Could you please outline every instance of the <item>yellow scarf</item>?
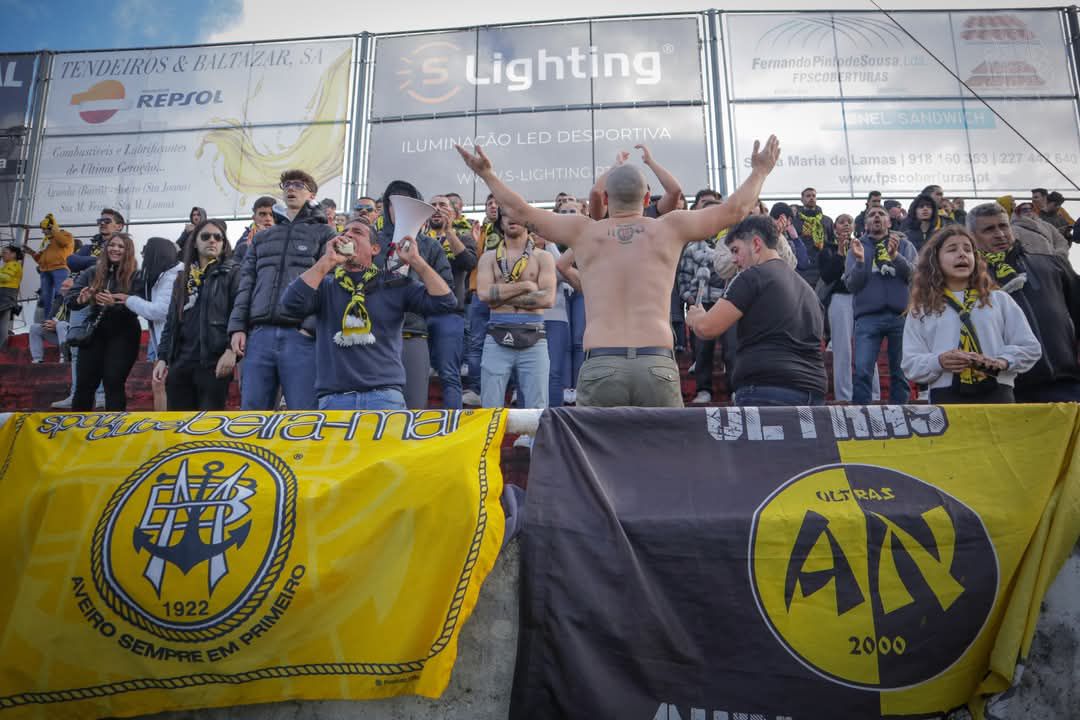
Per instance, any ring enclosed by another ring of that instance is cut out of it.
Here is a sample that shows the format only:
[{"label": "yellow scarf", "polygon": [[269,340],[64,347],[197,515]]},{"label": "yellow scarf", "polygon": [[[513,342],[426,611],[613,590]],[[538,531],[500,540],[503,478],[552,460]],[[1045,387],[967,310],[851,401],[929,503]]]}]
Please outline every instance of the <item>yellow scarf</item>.
[{"label": "yellow scarf", "polygon": [[366,307],[366,288],[368,283],[378,275],[378,269],[373,265],[364,270],[360,283],[355,283],[342,265],[334,269],[334,277],[339,286],[352,295],[343,314],[341,330],[333,337],[335,344],[343,348],[358,345],[370,345],[375,343],[376,339],[372,331],[372,323]]},{"label": "yellow scarf", "polygon": [[535,243],[531,235],[527,240],[526,246],[523,253],[515,262],[512,268],[508,268],[508,263],[506,257],[507,253],[505,243],[501,243],[496,249],[496,261],[499,266],[503,279],[504,283],[516,282],[529,263],[531,255],[535,248]]},{"label": "yellow scarf", "polygon": [[[945,292],[945,302],[959,314],[961,321],[959,349],[963,351],[981,354],[981,347],[973,325],[969,316],[979,299],[979,294],[977,290],[969,288],[964,293],[963,305],[958,301],[950,291]],[[960,382],[965,385],[975,385],[987,380],[987,374],[973,367],[968,367],[959,372]]]},{"label": "yellow scarf", "polygon": [[819,250],[823,247],[825,239],[825,231],[823,223],[823,213],[808,215],[800,211],[799,216],[803,223],[802,227],[804,235],[809,234],[813,241],[814,246]]}]

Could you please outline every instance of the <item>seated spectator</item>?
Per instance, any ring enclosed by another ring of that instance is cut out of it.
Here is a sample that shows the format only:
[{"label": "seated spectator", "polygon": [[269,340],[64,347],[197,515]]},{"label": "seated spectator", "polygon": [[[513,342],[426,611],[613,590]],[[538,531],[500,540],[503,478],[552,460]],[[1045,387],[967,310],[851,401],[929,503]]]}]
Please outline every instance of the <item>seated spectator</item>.
[{"label": "seated spectator", "polygon": [[974,236],[960,225],[950,225],[935,233],[920,253],[912,283],[910,308],[905,324],[903,347],[903,367],[905,375],[912,381],[928,385],[932,404],[961,403],[970,404],[1015,403],[1013,387],[1016,376],[1031,369],[1041,357],[1041,347],[1021,309],[1006,292],[994,289],[984,259],[976,253]]},{"label": "seated spectator", "polygon": [[[147,360],[153,366],[157,358],[157,352],[177,277],[183,265],[177,261],[176,245],[165,238],[151,237],[142,250],[142,267],[135,277],[134,293],[128,296],[125,303],[128,308],[147,321],[149,330],[147,354]],[[152,378],[152,386],[154,410],[161,413],[167,409],[166,390],[164,384]]]},{"label": "seated spectator", "polygon": [[687,314],[687,324],[699,338],[714,338],[738,323],[738,342],[734,402],[742,406],[823,405],[826,385],[821,347],[824,323],[820,302],[812,289],[780,259],[776,249],[780,241],[775,224],[766,218],[750,216],[730,230],[725,241],[740,271],[731,281],[724,296],[707,312],[699,305],[694,305]]},{"label": "seated spectator", "polygon": [[327,241],[322,258],[289,285],[281,300],[286,312],[299,316],[315,314],[317,322],[316,343],[315,383],[319,410],[402,410],[406,408],[404,391],[406,374],[402,358],[402,333],[406,312],[429,315],[452,312],[457,304],[449,283],[422,258],[417,242],[402,243],[394,255],[412,271],[406,275],[381,269],[373,263],[380,249],[372,226],[362,218],[349,221],[344,235]]},{"label": "seated spectator", "polygon": [[171,296],[154,369],[154,381],[165,386],[168,410],[224,410],[237,356],[231,347],[227,327],[240,281],[239,266],[232,257],[225,222],[211,218],[193,230],[193,241],[188,244],[176,280],[171,288]]},{"label": "seated spectator", "polygon": [[43,319],[53,317],[52,301],[59,287],[69,274],[67,263],[69,257],[74,251],[74,241],[72,235],[59,227],[53,215],[50,213],[39,223],[44,235],[44,242],[41,251],[34,251],[28,246],[24,246],[24,250],[32,257],[37,265],[40,278],[39,303]]},{"label": "seated spectator", "polygon": [[0,258],[4,262],[0,267],[0,349],[6,346],[11,328],[11,320],[19,308],[19,291],[23,274],[22,260],[23,256],[21,249],[13,245],[5,245],[0,253]]},{"label": "seated spectator", "polygon": [[[29,346],[32,364],[38,364],[44,361],[44,344],[46,340],[58,346],[59,351],[59,362],[64,364],[65,358],[64,346],[69,325],[68,318],[68,310],[64,300],[64,296],[74,283],[73,279],[69,276],[61,285],[54,301],[55,312],[53,317],[31,325],[29,331]],[[73,392],[75,381],[75,369],[72,363],[71,391]]]}]

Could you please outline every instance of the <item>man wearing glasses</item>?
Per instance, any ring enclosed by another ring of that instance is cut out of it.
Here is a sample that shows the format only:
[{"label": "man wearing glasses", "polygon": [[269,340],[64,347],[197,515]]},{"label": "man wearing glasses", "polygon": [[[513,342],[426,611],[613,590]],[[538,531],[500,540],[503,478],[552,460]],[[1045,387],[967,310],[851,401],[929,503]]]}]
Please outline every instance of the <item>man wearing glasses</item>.
[{"label": "man wearing glasses", "polygon": [[362,196],[357,199],[353,207],[354,214],[359,216],[373,224],[377,214],[376,201],[370,197]]},{"label": "man wearing glasses", "polygon": [[124,231],[125,221],[122,215],[117,211],[109,208],[104,208],[96,222],[98,230],[89,243],[85,244],[77,251],[68,257],[67,264],[73,275],[94,266],[110,238],[116,233]]},{"label": "man wearing glasses", "polygon": [[313,368],[315,364],[315,317],[297,317],[285,312],[279,301],[285,288],[297,277],[312,266],[320,255],[324,245],[335,233],[320,206],[313,201],[319,185],[311,175],[301,170],[287,170],[279,176],[287,213],[280,223],[260,232],[257,242],[251,244],[240,268],[240,284],[228,325],[232,348],[237,357],[244,357],[244,380],[241,390],[241,407],[245,410],[274,410],[279,384],[290,410],[316,409],[316,404]]}]

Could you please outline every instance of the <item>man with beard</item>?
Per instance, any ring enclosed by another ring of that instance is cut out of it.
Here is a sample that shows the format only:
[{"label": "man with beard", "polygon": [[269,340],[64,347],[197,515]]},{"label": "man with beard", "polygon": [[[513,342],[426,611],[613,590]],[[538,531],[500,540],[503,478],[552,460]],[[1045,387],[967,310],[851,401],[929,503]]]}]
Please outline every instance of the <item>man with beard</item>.
[{"label": "man with beard", "polygon": [[1059,256],[1029,253],[1017,242],[1007,213],[998,203],[984,203],[968,211],[968,226],[974,235],[978,249],[987,262],[991,277],[1020,306],[1043,350],[1043,355],[1034,368],[1016,378],[1014,394],[1017,403],[1080,402],[1080,364],[1077,360],[1077,330],[1080,326],[1080,279],[1067,262]]},{"label": "man with beard", "polygon": [[441,246],[449,262],[453,277],[452,289],[456,299],[456,306],[452,312],[427,318],[431,363],[438,375],[442,391],[442,405],[448,409],[462,409],[462,386],[460,372],[464,354],[465,312],[465,300],[467,277],[477,264],[477,252],[471,229],[466,220],[466,228],[460,231],[453,225],[455,213],[449,197],[444,194],[432,197],[431,203],[438,211],[429,219],[427,235]]},{"label": "man with beard", "polygon": [[259,233],[258,241],[251,245],[240,268],[240,283],[228,326],[232,348],[238,358],[244,358],[244,374],[241,392],[241,408],[247,410],[274,410],[279,384],[287,405],[290,410],[314,409],[315,405],[314,379],[310,370],[314,365],[314,318],[291,315],[280,305],[280,297],[286,286],[316,261],[324,244],[334,233],[320,207],[313,200],[319,186],[309,173],[294,169],[283,172],[279,179],[288,213],[277,224]]},{"label": "man with beard", "polygon": [[915,247],[900,234],[891,232],[888,213],[881,207],[872,207],[867,212],[867,235],[853,242],[847,257],[844,281],[852,294],[855,322],[853,404],[864,405],[871,401],[871,382],[882,342],[887,338],[890,373],[889,404],[906,405],[909,396],[908,383],[901,368],[905,312],[908,306],[909,284],[916,262]]},{"label": "man with beard", "polygon": [[[403,329],[402,356],[406,377],[404,390],[406,406],[411,409],[423,409],[427,407],[431,365],[428,324],[421,314],[409,311],[406,315]],[[393,243],[396,215],[390,197],[394,195],[400,195],[422,200],[420,193],[412,184],[402,180],[391,181],[382,196],[383,211],[376,241],[378,248],[374,261],[377,268],[391,271],[402,277],[409,277],[415,280],[421,280],[414,267],[397,258],[399,248]],[[420,232],[414,240],[421,258],[439,274],[449,286],[453,286],[454,279],[444,246]]]},{"label": "man with beard", "polygon": [[344,235],[328,241],[321,259],[290,284],[281,300],[285,311],[297,316],[312,314],[317,318],[315,382],[319,410],[402,410],[406,408],[404,389],[406,375],[402,360],[402,331],[406,312],[429,316],[448,312],[454,308],[455,298],[445,279],[421,258],[419,244],[415,242],[397,250],[395,257],[409,268],[415,279],[379,269],[373,261],[380,247],[372,241],[376,233],[364,218],[355,218],[347,224]]},{"label": "man with beard", "polygon": [[818,255],[826,243],[835,244],[834,224],[832,218],[824,214],[816,200],[816,189],[809,187],[801,192],[801,205],[793,208],[794,213],[793,225],[797,234],[802,240],[808,254],[808,266],[801,274],[814,289],[819,278],[818,265]]},{"label": "man with beard", "polygon": [[245,230],[233,251],[233,258],[237,264],[242,263],[249,247],[254,241],[257,234],[275,225],[277,220],[274,210],[276,200],[269,196],[262,196],[254,202],[252,210],[252,222]]}]

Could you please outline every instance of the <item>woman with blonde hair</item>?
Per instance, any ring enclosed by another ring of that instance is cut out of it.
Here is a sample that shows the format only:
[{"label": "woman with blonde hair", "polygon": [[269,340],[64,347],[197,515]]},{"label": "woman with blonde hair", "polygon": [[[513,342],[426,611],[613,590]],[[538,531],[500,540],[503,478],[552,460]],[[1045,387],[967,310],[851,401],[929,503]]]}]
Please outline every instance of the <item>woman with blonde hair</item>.
[{"label": "woman with blonde hair", "polygon": [[1041,357],[1042,350],[1023,312],[1008,293],[995,289],[984,260],[977,251],[972,233],[960,225],[948,225],[930,237],[920,252],[911,286],[911,298],[904,330],[902,368],[909,380],[929,385],[931,404],[957,403],[978,404],[1014,402],[1013,388],[1016,376],[1032,368]]},{"label": "woman with blonde hair", "polygon": [[[125,382],[138,356],[141,339],[141,326],[135,313],[126,306],[126,301],[132,290],[138,265],[133,239],[126,233],[116,233],[108,240],[94,267],[81,273],[66,296],[66,302],[72,310],[93,306],[85,326],[93,330],[80,347],[76,368],[76,381],[72,407],[73,411],[89,411],[93,409],[95,391],[100,382],[104,384],[106,411],[122,411],[126,409]],[[69,343],[72,336],[69,329]]]}]

